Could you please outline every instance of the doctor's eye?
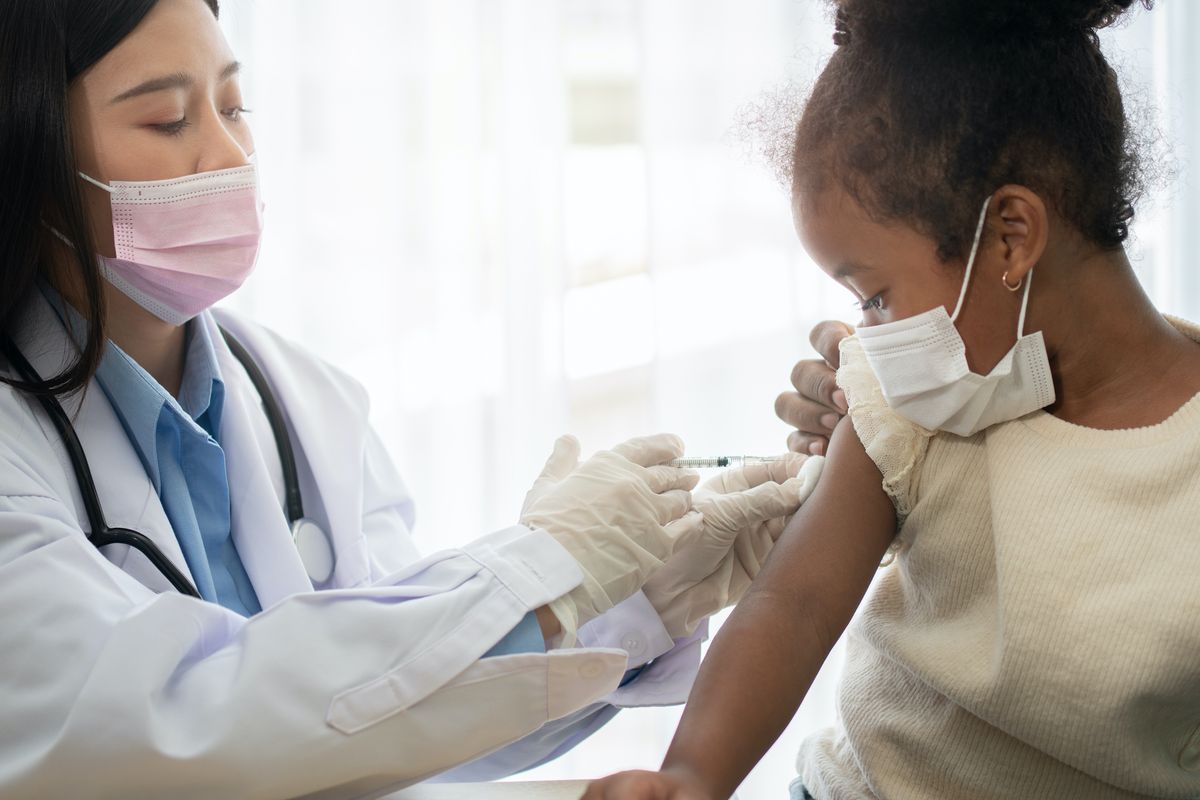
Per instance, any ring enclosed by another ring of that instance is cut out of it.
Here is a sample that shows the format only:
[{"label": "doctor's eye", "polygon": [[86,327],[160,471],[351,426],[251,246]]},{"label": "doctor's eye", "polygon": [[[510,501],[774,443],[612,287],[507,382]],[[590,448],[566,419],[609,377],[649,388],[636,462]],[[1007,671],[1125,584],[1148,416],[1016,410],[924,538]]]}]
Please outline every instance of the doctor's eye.
[{"label": "doctor's eye", "polygon": [[185,128],[189,127],[191,123],[185,116],[180,119],[165,123],[155,124],[151,126],[156,130],[167,135],[176,136],[182,133]]}]

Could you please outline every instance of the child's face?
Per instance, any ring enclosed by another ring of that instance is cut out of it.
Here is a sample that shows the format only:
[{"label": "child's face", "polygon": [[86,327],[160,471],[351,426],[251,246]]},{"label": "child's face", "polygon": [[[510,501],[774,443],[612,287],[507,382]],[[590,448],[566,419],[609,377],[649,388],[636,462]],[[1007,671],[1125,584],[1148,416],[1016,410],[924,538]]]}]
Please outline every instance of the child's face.
[{"label": "child's face", "polygon": [[[818,194],[797,195],[793,202],[794,220],[801,243],[818,267],[853,293],[862,311],[860,326],[873,326],[921,314],[942,305],[952,315],[961,290],[965,264],[940,261],[934,240],[900,223],[881,224],[869,218],[865,210],[842,189],[832,183]],[[1012,346],[1016,338],[1017,318],[997,274],[992,287],[988,248],[981,245],[973,277],[956,326],[966,345],[968,362],[972,371],[982,374],[989,372]]]}]

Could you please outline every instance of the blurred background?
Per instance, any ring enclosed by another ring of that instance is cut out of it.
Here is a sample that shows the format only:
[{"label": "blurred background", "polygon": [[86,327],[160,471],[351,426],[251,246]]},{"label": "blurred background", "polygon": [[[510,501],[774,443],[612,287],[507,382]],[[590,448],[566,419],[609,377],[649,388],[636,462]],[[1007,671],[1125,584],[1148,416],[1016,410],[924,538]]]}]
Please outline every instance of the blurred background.
[{"label": "blurred background", "polygon": [[[373,397],[372,417],[418,502],[417,542],[425,552],[455,546],[515,522],[522,500],[558,433],[573,432],[590,452],[634,435],[667,430],[683,436],[692,455],[767,454],[783,450],[788,429],[774,418],[773,405],[796,360],[811,356],[807,331],[822,318],[859,319],[851,297],[810,264],[794,238],[786,193],[748,140],[745,120],[770,92],[811,81],[833,46],[828,8],[818,0],[223,0],[222,22],[239,57],[267,204],[267,231],[257,274],[229,304],[302,343],[363,381]],[[1104,34],[1105,47],[1123,75],[1130,103],[1160,134],[1155,159],[1174,180],[1160,183],[1141,207],[1130,250],[1148,291],[1164,311],[1199,319],[1200,173],[1194,162],[1200,139],[1199,3],[1165,3]],[[525,777],[589,777],[625,768],[656,768],[679,718],[678,708],[626,711],[577,750]],[[836,650],[792,726],[742,788],[742,798],[783,798],[801,737],[836,720],[833,694],[842,658]],[[767,129],[787,127],[786,107],[759,119]]]}]

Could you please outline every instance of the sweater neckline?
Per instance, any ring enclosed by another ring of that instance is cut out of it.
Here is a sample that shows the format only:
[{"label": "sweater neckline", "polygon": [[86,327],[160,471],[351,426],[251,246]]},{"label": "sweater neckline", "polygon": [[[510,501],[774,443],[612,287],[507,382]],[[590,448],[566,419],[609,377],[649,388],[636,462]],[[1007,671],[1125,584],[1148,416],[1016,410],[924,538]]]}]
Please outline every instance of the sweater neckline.
[{"label": "sweater neckline", "polygon": [[1036,433],[1064,444],[1087,447],[1123,449],[1153,446],[1161,443],[1179,440],[1200,431],[1200,394],[1199,392],[1162,422],[1145,427],[1117,429],[1102,429],[1086,427],[1060,419],[1045,411],[1038,411],[1021,419],[1021,423]]},{"label": "sweater neckline", "polygon": [[[1100,429],[1083,426],[1062,420],[1043,410],[1033,413],[1019,420],[1027,427],[1044,437],[1072,445],[1101,448],[1132,448],[1152,446],[1200,429],[1200,392],[1185,403],[1166,419],[1154,425],[1135,428],[1115,429]],[[1200,325],[1169,315],[1164,315],[1165,319],[1181,333],[1200,345]]]}]

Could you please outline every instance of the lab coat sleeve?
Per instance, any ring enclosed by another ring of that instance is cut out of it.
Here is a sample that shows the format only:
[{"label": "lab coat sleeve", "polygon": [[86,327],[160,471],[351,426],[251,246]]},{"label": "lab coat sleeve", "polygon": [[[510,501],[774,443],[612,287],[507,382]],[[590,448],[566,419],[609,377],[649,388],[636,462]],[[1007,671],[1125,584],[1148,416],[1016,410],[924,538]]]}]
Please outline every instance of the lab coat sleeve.
[{"label": "lab coat sleeve", "polygon": [[[503,777],[537,766],[580,743],[610,720],[619,708],[679,704],[686,700],[699,666],[700,644],[707,629],[703,627],[691,638],[674,642],[645,594],[639,592],[580,628],[578,636],[581,647],[614,649],[627,653],[629,668],[644,667],[635,678],[607,695],[602,702],[559,720],[550,721],[531,734],[492,753],[437,777],[436,781],[480,781]],[[400,474],[374,431],[368,428],[364,459],[364,498],[363,529],[374,571],[382,564],[401,563],[416,552],[411,543],[413,508]]]},{"label": "lab coat sleeve", "polygon": [[[604,614],[581,627],[577,638],[584,647],[620,649],[628,654],[628,667],[635,668],[654,661],[653,669],[644,670],[640,676],[607,698],[616,706],[670,705],[685,702],[700,664],[699,644],[706,636],[707,622],[690,638],[673,641],[657,612],[643,593],[639,591]],[[368,426],[364,450],[363,513],[362,528],[374,576],[379,577],[381,565],[402,564],[417,558],[411,535],[415,517],[413,504],[404,483],[389,454],[373,429]]]},{"label": "lab coat sleeve", "polygon": [[[0,794],[7,798],[76,796],[265,798],[298,796],[343,797],[413,783],[484,755],[596,702],[614,689],[627,666],[624,652],[592,649],[478,658],[525,615],[573,587],[580,578],[574,560],[545,533],[518,528],[498,532],[462,549],[424,559],[370,587],[293,595],[248,620],[216,605],[173,593],[155,594],[110,563],[86,541],[73,512],[58,499],[66,490],[17,451],[22,439],[0,438],[0,608],[6,609],[0,628],[0,693],[5,711],[0,733]],[[0,418],[6,433],[14,420]]]},{"label": "lab coat sleeve", "polygon": [[617,648],[628,653],[630,667],[644,667],[634,678],[605,697],[603,701],[557,720],[549,721],[535,732],[499,750],[434,778],[433,782],[460,782],[493,780],[531,769],[554,759],[581,743],[611,720],[621,708],[671,705],[685,702],[699,667],[702,641],[707,637],[707,621],[691,637],[672,642],[648,599],[640,592],[579,629],[580,645]]}]

